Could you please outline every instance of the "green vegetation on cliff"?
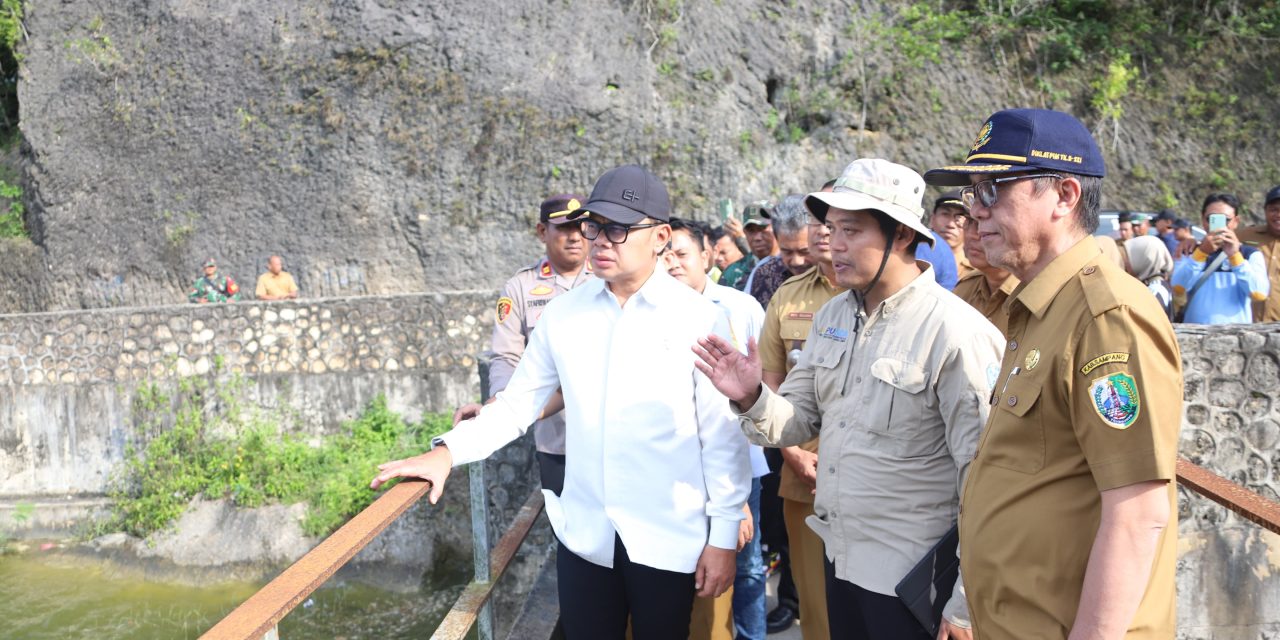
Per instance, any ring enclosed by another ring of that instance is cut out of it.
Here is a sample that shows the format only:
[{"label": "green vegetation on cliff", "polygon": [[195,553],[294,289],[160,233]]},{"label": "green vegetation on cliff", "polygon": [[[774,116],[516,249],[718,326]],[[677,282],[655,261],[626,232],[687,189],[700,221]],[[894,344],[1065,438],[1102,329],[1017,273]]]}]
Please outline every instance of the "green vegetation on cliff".
[{"label": "green vegetation on cliff", "polygon": [[344,425],[340,433],[308,441],[306,437],[282,432],[282,418],[242,405],[245,381],[236,376],[220,382],[205,378],[185,378],[172,398],[155,385],[144,385],[138,389],[134,411],[141,446],[130,446],[112,492],[114,518],[98,530],[121,530],[142,537],[171,525],[194,498],[228,498],[241,507],[256,507],[268,503],[307,503],[309,509],[301,527],[311,537],[328,534],[380,496],[367,487],[379,463],[416,454],[428,449],[431,438],[446,430],[451,422],[447,415],[427,415],[416,425],[388,409],[384,396],[374,399],[359,418]]}]

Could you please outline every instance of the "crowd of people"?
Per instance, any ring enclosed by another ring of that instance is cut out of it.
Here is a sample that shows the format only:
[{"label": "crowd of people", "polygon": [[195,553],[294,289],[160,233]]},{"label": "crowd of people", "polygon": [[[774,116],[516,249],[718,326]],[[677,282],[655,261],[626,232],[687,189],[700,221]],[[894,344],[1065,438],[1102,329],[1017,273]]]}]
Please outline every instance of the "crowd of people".
[{"label": "crowd of people", "polygon": [[[1120,220],[1120,238],[1096,234],[1105,164],[1090,131],[1070,115],[1038,108],[997,111],[983,124],[963,163],[924,172],[882,159],[859,159],[814,191],[748,207],[715,226],[676,216],[663,182],[639,165],[620,166],[601,175],[589,197],[563,193],[543,201],[536,230],[546,255],[508,280],[496,305],[489,398],[455,413],[455,426],[422,455],[382,464],[371,488],[401,477],[426,478],[435,504],[453,467],[482,459],[533,427],[549,522],[556,535],[561,621],[567,638],[761,638],[798,620],[805,639],[1171,638],[1174,634],[1174,571],[1177,535],[1174,471],[1182,404],[1181,358],[1170,317],[1179,313],[1188,322],[1276,321],[1280,187],[1267,193],[1265,224],[1238,232],[1240,202],[1215,193],[1202,206],[1203,239],[1172,213]],[[765,612],[765,549],[779,557],[778,607]],[[928,185],[942,190],[924,210]]]}]

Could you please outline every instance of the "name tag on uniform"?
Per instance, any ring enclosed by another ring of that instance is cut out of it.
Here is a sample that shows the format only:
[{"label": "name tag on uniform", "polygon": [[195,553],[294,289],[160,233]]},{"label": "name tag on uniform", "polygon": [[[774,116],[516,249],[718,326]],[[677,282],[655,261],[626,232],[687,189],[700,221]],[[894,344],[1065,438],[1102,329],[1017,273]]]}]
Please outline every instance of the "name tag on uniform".
[{"label": "name tag on uniform", "polygon": [[829,326],[822,331],[820,337],[840,342],[845,342],[848,338],[848,330],[844,328]]},{"label": "name tag on uniform", "polygon": [[814,314],[810,312],[791,312],[787,315],[788,319],[807,320],[811,320],[814,318]]}]

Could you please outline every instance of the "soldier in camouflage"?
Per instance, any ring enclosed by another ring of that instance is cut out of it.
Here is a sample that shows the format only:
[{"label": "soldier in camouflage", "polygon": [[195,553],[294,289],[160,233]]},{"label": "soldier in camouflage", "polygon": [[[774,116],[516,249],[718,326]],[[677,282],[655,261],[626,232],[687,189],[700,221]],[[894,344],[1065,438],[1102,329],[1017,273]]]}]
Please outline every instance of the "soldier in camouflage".
[{"label": "soldier in camouflage", "polygon": [[213,303],[235,301],[240,300],[240,292],[238,284],[228,276],[218,274],[217,262],[212,258],[208,258],[203,264],[204,274],[194,282],[188,295],[189,303]]}]

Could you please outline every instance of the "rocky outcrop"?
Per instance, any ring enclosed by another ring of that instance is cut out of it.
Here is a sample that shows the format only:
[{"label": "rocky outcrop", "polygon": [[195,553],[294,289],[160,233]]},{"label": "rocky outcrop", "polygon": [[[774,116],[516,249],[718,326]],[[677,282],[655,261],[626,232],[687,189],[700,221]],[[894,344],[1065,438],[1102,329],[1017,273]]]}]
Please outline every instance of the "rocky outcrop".
[{"label": "rocky outcrop", "polygon": [[539,199],[549,192],[587,190],[601,171],[625,161],[646,163],[667,181],[679,215],[710,219],[720,196],[742,201],[814,188],[856,156],[882,156],[923,168],[959,158],[986,114],[1010,105],[1051,106],[1074,111],[1098,130],[1109,157],[1108,206],[1149,207],[1157,198],[1182,200],[1187,215],[1210,186],[1236,188],[1251,201],[1280,177],[1273,165],[1277,130],[1252,124],[1273,121],[1274,86],[1252,65],[1201,66],[1177,56],[1218,56],[1171,50],[1164,66],[1143,64],[1144,92],[1127,94],[1119,121],[1104,121],[1091,104],[1094,76],[1106,61],[1088,59],[1079,72],[1051,75],[1021,63],[1001,42],[948,42],[937,60],[912,58],[896,40],[894,3],[638,0],[405,3],[386,0],[281,1],[127,0],[28,4],[20,86],[29,216],[37,260],[0,258],[0,312],[162,304],[179,300],[207,254],[248,287],[273,252],[283,254],[307,296],[496,288],[513,269],[538,255],[530,230]]}]

